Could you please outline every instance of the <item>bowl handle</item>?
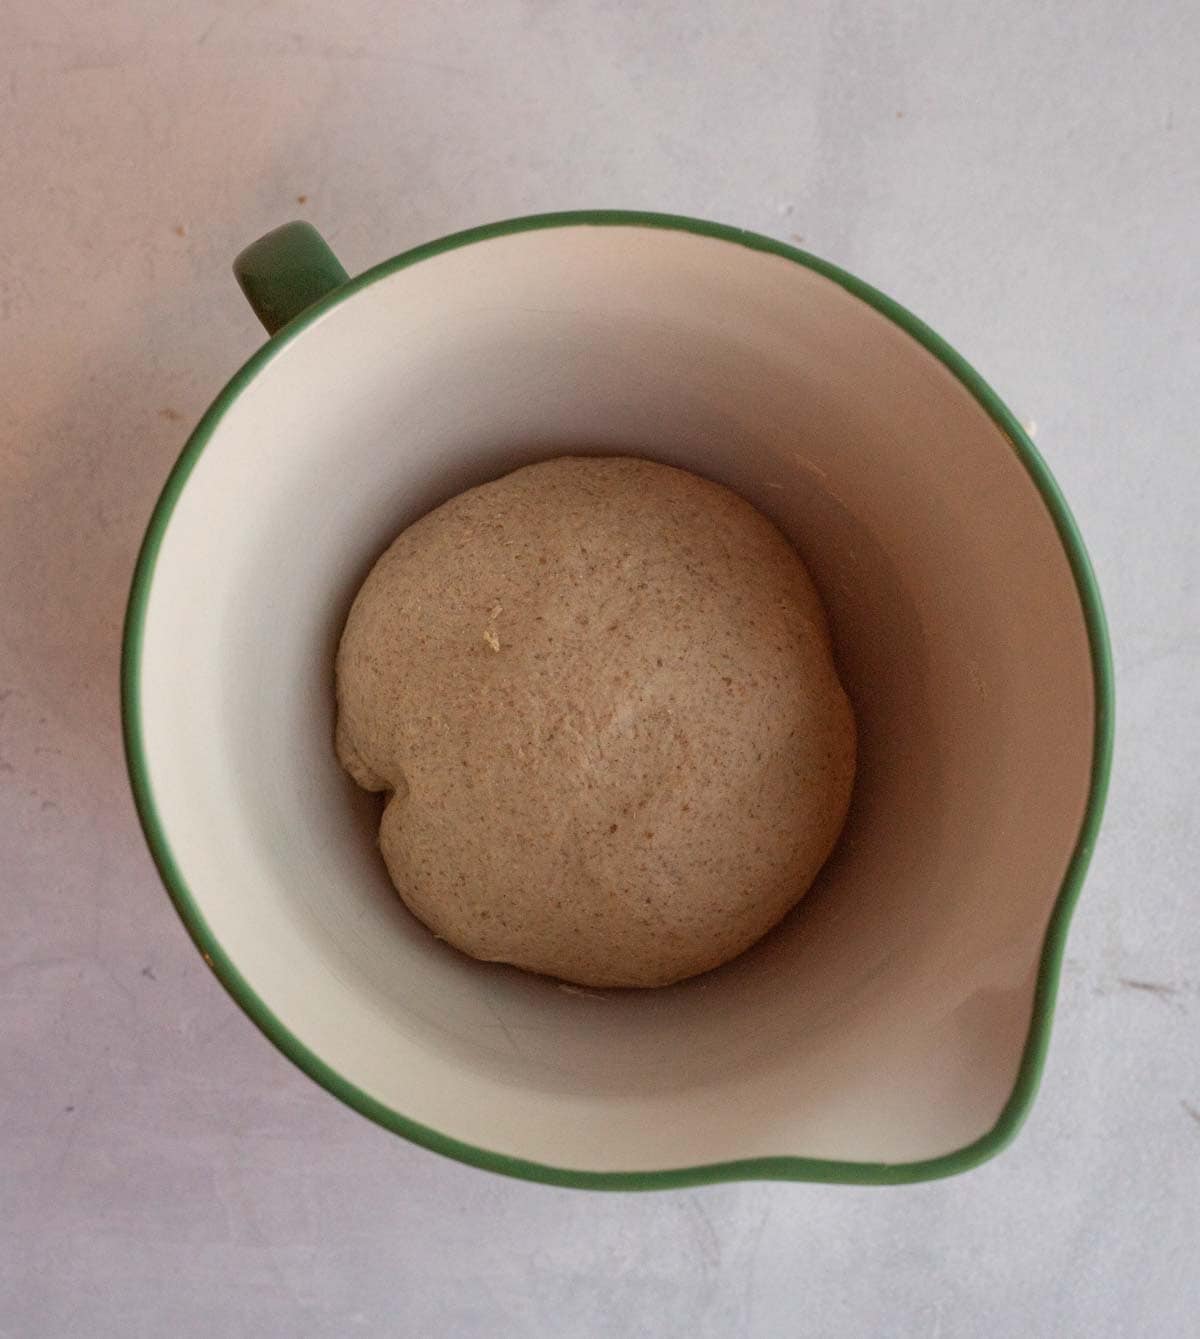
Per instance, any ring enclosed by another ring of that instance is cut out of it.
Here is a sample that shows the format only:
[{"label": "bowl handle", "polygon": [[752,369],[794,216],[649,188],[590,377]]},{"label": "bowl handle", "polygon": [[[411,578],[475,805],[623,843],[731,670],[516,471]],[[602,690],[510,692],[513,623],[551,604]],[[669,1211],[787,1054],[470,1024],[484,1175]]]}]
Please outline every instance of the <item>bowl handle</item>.
[{"label": "bowl handle", "polygon": [[233,266],[235,276],[245,296],[269,334],[274,333],[326,294],[347,282],[349,275],[316,229],[308,222],[294,221],[280,226],[249,245],[236,257]]}]

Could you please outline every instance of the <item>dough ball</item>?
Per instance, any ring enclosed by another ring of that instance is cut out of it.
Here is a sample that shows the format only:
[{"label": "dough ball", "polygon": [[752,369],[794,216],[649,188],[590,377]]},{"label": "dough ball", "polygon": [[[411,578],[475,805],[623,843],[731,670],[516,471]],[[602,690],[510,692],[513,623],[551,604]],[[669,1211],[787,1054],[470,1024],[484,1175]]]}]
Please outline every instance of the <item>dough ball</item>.
[{"label": "dough ball", "polygon": [[375,565],[353,604],[337,655],[337,749],[342,764],[362,787],[388,792],[379,841],[392,880],[408,907],[436,934],[467,953],[588,986],[656,986],[678,981],[732,959],[762,936],[802,897],[834,844],[847,812],[854,770],[855,730],[851,708],[835,673],[824,611],[800,557],[769,521],[733,492],[684,471],[639,459],[566,457],[534,465],[457,496],[405,530]]}]

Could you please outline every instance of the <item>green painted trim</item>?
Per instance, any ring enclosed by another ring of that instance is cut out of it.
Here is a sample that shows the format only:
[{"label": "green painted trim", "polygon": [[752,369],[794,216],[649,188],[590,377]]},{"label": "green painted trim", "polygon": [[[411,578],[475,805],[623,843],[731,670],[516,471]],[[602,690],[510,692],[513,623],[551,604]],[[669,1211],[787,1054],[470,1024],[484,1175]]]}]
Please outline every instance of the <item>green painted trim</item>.
[{"label": "green painted trim", "polygon": [[[121,672],[124,740],[128,770],[142,827],[161,877],[188,932],[224,987],[268,1038],[309,1076],[373,1121],[429,1149],[481,1168],[544,1183],[589,1189],[646,1190],[755,1179],[884,1185],[931,1180],[965,1171],[993,1157],[1013,1139],[1030,1109],[1043,1072],[1067,932],[1098,834],[1109,780],[1113,739],[1114,691],[1110,648],[1100,594],[1080,533],[1054,478],[1017,420],[972,367],[920,320],[874,288],[825,261],[761,235],[685,217],[622,211],[586,211],[521,218],[465,231],[419,247],[379,265],[321,298],[266,342],[231,379],[194,430],[165,485],[152,516],[135,569],[125,625]],[[783,257],[831,279],[908,332],[956,376],[1002,430],[1040,492],[1062,540],[1075,579],[1090,642],[1095,695],[1094,749],[1089,797],[1077,842],[1046,932],[1036,986],[1030,1027],[1013,1090],[994,1127],[977,1141],[938,1158],[898,1165],[777,1156],[651,1171],[587,1172],[536,1163],[460,1142],[403,1116],[348,1082],[300,1042],[257,997],[210,930],[176,864],[153,800],[142,738],[139,677],[145,616],[159,550],[174,508],[196,462],[231,404],[268,362],[326,312],[374,282],[435,255],[477,242],[516,233],[569,226],[630,226],[683,231]]]}]

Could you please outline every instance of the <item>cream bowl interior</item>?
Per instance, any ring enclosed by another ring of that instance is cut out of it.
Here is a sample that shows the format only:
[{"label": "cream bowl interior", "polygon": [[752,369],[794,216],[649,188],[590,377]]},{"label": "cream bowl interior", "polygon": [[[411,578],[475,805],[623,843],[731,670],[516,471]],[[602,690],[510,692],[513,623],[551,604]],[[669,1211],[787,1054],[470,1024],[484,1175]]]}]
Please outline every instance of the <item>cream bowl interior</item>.
[{"label": "cream bowl interior", "polygon": [[[390,1111],[479,1150],[583,1172],[648,1171],[773,1156],[901,1164],[948,1155],[987,1134],[1011,1093],[1029,1028],[1041,943],[1083,823],[1092,766],[1094,697],[1089,642],[1078,590],[1048,507],[1008,438],[946,366],[898,325],[814,269],[719,238],[645,227],[580,225],[494,236],[383,275],[284,340],[201,425],[207,437],[164,530],[147,598],[137,674],[144,771],[159,830],[192,906],[261,1006],[344,1083]],[[540,457],[584,452],[640,454],[686,467],[733,487],[780,524],[811,566],[831,614],[841,671],[858,713],[862,756],[846,836],[814,890],[774,934],[729,966],[666,991],[591,993],[464,958],[434,939],[398,902],[374,845],[378,807],[339,771],[332,748],[332,655],[351,597],[376,556],[401,528],[456,492]]]}]

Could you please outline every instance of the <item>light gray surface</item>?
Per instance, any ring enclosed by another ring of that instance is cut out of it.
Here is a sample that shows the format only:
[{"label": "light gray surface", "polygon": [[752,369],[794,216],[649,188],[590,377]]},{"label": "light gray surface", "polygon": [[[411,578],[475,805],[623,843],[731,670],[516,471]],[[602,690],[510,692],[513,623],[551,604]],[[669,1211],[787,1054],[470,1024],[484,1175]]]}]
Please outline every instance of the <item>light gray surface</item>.
[{"label": "light gray surface", "polygon": [[[0,994],[0,1336],[549,1336],[1180,1335],[1194,1332],[1200,1297],[1200,920],[1196,902],[1198,740],[1197,450],[1200,10],[1188,0],[1090,4],[602,3],[417,4],[103,0],[84,6],[8,0],[0,12],[0,581]],[[116,685],[120,623],[132,560],[154,498],[192,422],[262,336],[228,274],[237,248],[287,217],[311,217],[353,270],[452,229],[525,212],[594,205],[659,208],[720,219],[796,239],[903,300],[961,349],[1027,419],[1080,520],[1109,606],[1118,672],[1119,734],[1109,818],[1074,925],[1044,1090],[1017,1145],[983,1169],[948,1182],[894,1191],[758,1184],[642,1196],[600,1196],[511,1182],[444,1161],[374,1128],[295,1072],[236,1010],[195,954],[160,888],[137,829],[121,765]]]}]

